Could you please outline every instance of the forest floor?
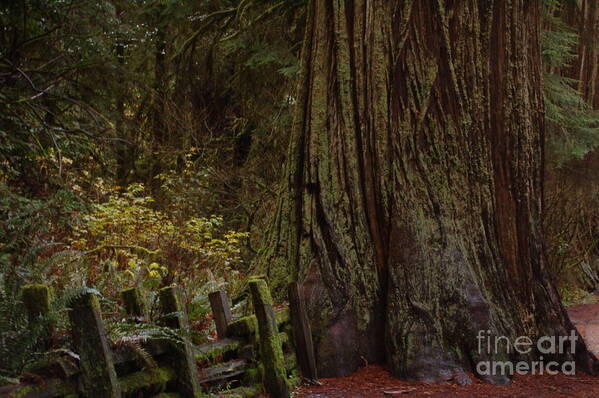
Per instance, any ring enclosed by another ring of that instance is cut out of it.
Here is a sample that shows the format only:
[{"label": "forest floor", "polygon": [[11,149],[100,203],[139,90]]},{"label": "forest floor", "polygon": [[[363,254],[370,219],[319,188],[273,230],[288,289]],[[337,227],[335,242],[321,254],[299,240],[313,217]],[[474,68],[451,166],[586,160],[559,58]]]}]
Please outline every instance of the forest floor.
[{"label": "forest floor", "polygon": [[[576,397],[595,398],[599,397],[599,376],[590,376],[580,371],[573,376],[563,374],[553,375],[537,375],[515,376],[510,386],[493,386],[483,382],[471,375],[473,383],[467,386],[461,386],[452,383],[438,384],[411,382],[402,381],[392,377],[383,367],[376,365],[368,365],[349,377],[341,378],[321,379],[322,386],[302,386],[294,398],[364,398],[417,397],[438,398],[450,396],[458,398],[505,397],[547,397],[551,398]],[[570,317],[592,351],[599,357],[599,302],[597,303],[572,306],[568,308]]]}]

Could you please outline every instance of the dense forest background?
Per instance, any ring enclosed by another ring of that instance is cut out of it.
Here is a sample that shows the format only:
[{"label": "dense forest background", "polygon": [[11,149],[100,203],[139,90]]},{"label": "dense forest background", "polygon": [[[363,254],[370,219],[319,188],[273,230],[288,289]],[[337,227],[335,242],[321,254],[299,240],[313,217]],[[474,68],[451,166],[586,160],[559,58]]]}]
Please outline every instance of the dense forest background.
[{"label": "dense forest background", "polygon": [[[177,283],[185,286],[193,319],[201,319],[209,310],[206,294],[216,287],[227,288],[235,304],[242,306],[246,276],[264,271],[254,260],[261,251],[279,190],[293,117],[306,12],[306,1],[140,0],[135,1],[25,0],[0,2],[0,351],[1,369],[17,374],[35,350],[17,292],[24,283],[45,282],[64,292],[84,286],[101,290],[107,307],[119,306],[116,293],[130,285],[148,289]],[[566,304],[587,299],[599,285],[599,106],[599,4],[595,1],[544,1],[542,44],[546,130],[545,160],[545,240],[550,268]],[[211,333],[199,320],[193,327],[200,333]]]}]

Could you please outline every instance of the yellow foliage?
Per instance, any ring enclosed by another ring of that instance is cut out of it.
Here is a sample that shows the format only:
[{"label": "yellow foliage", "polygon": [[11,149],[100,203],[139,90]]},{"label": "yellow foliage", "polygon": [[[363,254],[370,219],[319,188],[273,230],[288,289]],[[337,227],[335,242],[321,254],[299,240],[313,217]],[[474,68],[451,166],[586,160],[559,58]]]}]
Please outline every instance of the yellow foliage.
[{"label": "yellow foliage", "polygon": [[[140,184],[133,184],[123,193],[113,192],[105,203],[93,205],[92,211],[83,218],[83,225],[76,230],[71,244],[72,248],[84,251],[103,260],[110,260],[109,264],[117,273],[110,278],[120,278],[123,284],[137,284],[141,282],[154,284],[164,278],[176,278],[183,283],[187,280],[195,280],[200,272],[209,269],[212,274],[222,274],[231,267],[241,262],[240,253],[240,244],[248,234],[234,231],[221,231],[223,221],[221,217],[214,216],[207,218],[190,216],[183,219],[157,210],[153,198],[144,195],[144,187]],[[94,283],[105,276],[95,268],[91,268],[87,277]]]}]

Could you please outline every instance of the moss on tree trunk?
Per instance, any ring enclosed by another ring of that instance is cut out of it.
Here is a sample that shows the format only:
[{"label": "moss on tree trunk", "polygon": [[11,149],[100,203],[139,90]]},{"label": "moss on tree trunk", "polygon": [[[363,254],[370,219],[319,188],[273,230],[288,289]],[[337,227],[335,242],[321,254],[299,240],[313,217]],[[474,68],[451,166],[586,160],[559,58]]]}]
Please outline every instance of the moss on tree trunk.
[{"label": "moss on tree trunk", "polygon": [[[319,376],[349,375],[365,359],[371,362],[385,361],[395,375],[422,380],[467,380],[462,369],[472,369],[478,361],[507,359],[505,353],[488,354],[478,348],[477,333],[490,329],[492,336],[516,336],[568,335],[572,327],[545,268],[541,226],[544,129],[539,46],[539,1],[348,1],[334,2],[315,0],[309,6],[295,119],[287,161],[287,176],[269,236],[258,262],[280,295],[289,279],[301,282],[315,339]],[[591,369],[596,362],[580,339],[575,354],[558,355],[558,361],[575,357],[581,367]],[[488,377],[492,383],[506,383],[506,376]],[[523,359],[539,356],[533,352]]]}]

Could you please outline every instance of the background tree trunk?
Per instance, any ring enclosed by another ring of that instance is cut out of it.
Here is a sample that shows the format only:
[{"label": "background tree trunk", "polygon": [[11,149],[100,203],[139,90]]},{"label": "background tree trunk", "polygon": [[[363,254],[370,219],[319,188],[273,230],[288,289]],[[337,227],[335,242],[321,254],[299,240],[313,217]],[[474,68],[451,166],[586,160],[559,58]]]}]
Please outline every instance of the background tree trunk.
[{"label": "background tree trunk", "polygon": [[[540,12],[538,1],[345,1],[314,0],[309,7],[296,118],[287,161],[287,179],[261,261],[279,292],[288,275],[302,283],[316,344],[320,376],[345,376],[365,361],[386,361],[394,375],[424,380],[465,379],[461,370],[486,359],[505,360],[508,355],[479,353],[476,335],[482,330],[514,339],[518,336],[566,335],[573,329],[545,269],[541,234],[543,145],[543,111],[539,46]],[[591,369],[596,362],[581,340],[575,353],[579,366]],[[505,377],[489,377],[490,382],[505,383]]]},{"label": "background tree trunk", "polygon": [[120,69],[117,77],[119,89],[116,97],[115,116],[115,125],[116,135],[119,140],[115,142],[116,179],[121,186],[126,186],[129,174],[134,167],[133,151],[131,149],[131,145],[127,143],[129,139],[126,126],[125,103],[125,94],[126,80],[123,75],[125,68],[125,42],[124,38],[119,37],[115,47],[115,52]]},{"label": "background tree trunk", "polygon": [[578,80],[578,86],[576,87],[586,101],[593,106],[594,109],[599,109],[599,47],[597,44],[599,41],[599,1],[594,0],[565,1],[563,7],[564,19],[570,26],[574,26],[579,37],[579,44],[576,52],[577,56],[572,64],[565,73],[567,76]]}]

